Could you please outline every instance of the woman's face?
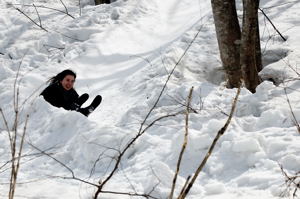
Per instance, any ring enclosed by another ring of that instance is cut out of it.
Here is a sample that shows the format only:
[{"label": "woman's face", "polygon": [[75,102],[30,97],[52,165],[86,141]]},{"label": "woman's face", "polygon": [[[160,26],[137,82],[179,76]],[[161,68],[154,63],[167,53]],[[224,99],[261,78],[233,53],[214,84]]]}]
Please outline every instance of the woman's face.
[{"label": "woman's face", "polygon": [[60,82],[62,86],[65,90],[69,90],[72,89],[75,81],[75,77],[72,75],[66,75],[62,81],[60,81]]}]

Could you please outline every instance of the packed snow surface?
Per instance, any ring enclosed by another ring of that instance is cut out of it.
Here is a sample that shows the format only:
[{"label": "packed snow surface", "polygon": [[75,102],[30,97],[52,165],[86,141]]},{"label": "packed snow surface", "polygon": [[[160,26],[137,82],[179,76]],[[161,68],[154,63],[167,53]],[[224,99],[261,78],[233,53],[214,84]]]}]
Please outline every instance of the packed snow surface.
[{"label": "packed snow surface", "polygon": [[[189,115],[187,145],[178,176],[174,197],[178,196],[188,176],[193,175],[204,157],[217,133],[224,125],[230,112],[237,89],[226,89],[220,61],[210,2],[206,0],[117,0],[110,4],[94,6],[92,1],[64,1],[65,7],[59,0],[14,0],[8,1],[0,0],[0,104],[5,120],[1,115],[0,130],[0,198],[7,198],[9,187],[11,154],[7,127],[12,130],[15,119],[14,101],[18,108],[18,134],[22,134],[26,126],[26,135],[16,191],[16,198],[58,199],[92,198],[96,190],[94,186],[72,179],[72,175],[88,182],[96,184],[106,178],[112,170],[117,156],[138,133],[142,122],[147,117],[142,129],[158,120],[139,137],[123,156],[119,168],[102,190],[142,194],[147,193],[156,198],[167,198],[170,193],[177,162],[186,130],[186,106],[188,93],[193,86],[191,104],[192,110]],[[287,40],[283,41],[260,11],[259,15],[264,69],[260,73],[263,80],[254,94],[242,88],[232,120],[226,132],[220,139],[207,163],[194,184],[187,198],[192,199],[226,199],[241,198],[245,199],[289,197],[284,184],[285,180],[280,167],[290,176],[300,171],[300,135],[295,125],[300,123],[300,38],[299,1],[261,0],[260,6]],[[103,98],[100,107],[87,118],[79,113],[51,106],[39,94],[47,85],[47,80],[64,69],[73,69],[77,74],[75,88],[79,94],[89,93],[90,97],[86,105],[99,93]],[[144,198],[135,196],[108,194],[100,194],[100,198],[111,199]],[[240,2],[237,2],[238,14],[242,15]],[[152,108],[163,90],[156,107]],[[26,125],[26,115],[30,115]]]}]

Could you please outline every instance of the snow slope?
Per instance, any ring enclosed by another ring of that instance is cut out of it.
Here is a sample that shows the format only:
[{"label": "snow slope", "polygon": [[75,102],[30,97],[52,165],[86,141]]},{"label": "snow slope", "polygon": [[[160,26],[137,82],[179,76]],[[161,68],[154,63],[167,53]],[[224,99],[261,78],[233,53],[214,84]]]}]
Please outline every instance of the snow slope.
[{"label": "snow slope", "polygon": [[[190,113],[188,145],[183,160],[175,193],[177,195],[188,176],[194,173],[219,129],[225,124],[236,90],[224,88],[224,75],[221,69],[211,10],[209,1],[181,0],[150,1],[144,0],[119,0],[109,5],[92,6],[90,1],[81,1],[82,10],[74,1],[64,1],[69,12],[74,18],[53,10],[37,7],[42,25],[48,32],[42,30],[4,1],[1,2],[0,31],[0,106],[11,128],[14,120],[13,103],[14,83],[20,67],[18,79],[20,115],[19,120],[19,132],[22,132],[26,115],[29,114],[26,141],[23,154],[27,155],[22,162],[16,194],[17,198],[91,198],[95,189],[89,185],[73,180],[62,179],[57,177],[70,177],[71,173],[57,162],[45,155],[33,155],[38,152],[29,143],[50,154],[74,171],[77,177],[96,183],[112,169],[112,159],[137,133],[141,123],[157,99],[171,71],[197,33],[199,33],[196,39],[174,71],[159,102],[146,122],[148,124],[160,117],[186,110],[184,106],[189,90],[193,85],[194,89],[191,105],[196,112]],[[243,88],[231,124],[219,141],[213,153],[188,196],[189,199],[248,198],[279,198],[284,190],[284,177],[280,170],[279,163],[291,175],[300,170],[300,138],[292,118],[285,92],[285,88],[296,118],[300,119],[300,89],[298,65],[300,60],[299,53],[300,40],[298,35],[299,27],[298,13],[300,2],[296,1],[287,3],[280,0],[264,1],[260,5],[287,39],[284,43],[263,16],[260,16],[264,69],[261,73],[261,77],[276,82],[265,81],[257,88],[257,92],[253,94]],[[155,187],[151,194],[157,198],[167,198],[170,191],[172,181],[185,130],[185,117],[183,113],[159,121],[145,132],[125,154],[120,168],[104,190],[129,192],[148,193]],[[78,113],[56,108],[45,102],[39,94],[46,85],[46,80],[66,68],[70,68],[77,72],[76,89],[80,94],[87,92],[92,98],[99,93],[103,96],[103,103],[88,119]],[[0,197],[6,199],[8,190],[10,149],[5,124],[1,120],[0,127]],[[59,1],[22,1],[16,0],[11,2],[15,3],[43,5],[62,10],[65,9]],[[15,5],[37,22],[40,22],[34,7]],[[132,197],[122,195],[103,194],[100,198],[115,199]]]}]

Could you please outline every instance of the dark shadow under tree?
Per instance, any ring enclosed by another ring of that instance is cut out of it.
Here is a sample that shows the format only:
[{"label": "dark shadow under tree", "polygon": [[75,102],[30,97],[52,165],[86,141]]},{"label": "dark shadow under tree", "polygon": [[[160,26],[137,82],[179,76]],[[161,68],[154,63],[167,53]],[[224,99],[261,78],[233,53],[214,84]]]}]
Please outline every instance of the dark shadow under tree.
[{"label": "dark shadow under tree", "polygon": [[111,3],[110,0],[95,0],[95,5],[106,4],[110,4]]}]

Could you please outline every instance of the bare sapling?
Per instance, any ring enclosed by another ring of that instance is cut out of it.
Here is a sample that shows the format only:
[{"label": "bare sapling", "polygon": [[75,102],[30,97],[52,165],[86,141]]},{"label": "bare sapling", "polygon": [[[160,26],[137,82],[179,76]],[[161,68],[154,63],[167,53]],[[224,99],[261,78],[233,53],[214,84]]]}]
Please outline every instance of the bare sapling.
[{"label": "bare sapling", "polygon": [[185,185],[181,191],[181,193],[178,197],[178,199],[185,199],[188,194],[196,180],[198,176],[206,164],[207,161],[213,152],[214,149],[218,141],[223,134],[224,134],[230,123],[232,118],[235,111],[236,106],[240,92],[241,88],[239,87],[237,90],[237,92],[232,104],[231,110],[228,118],[225,124],[218,132],[212,143],[207,152],[204,158],[201,162],[193,176],[192,175],[191,179],[186,186]]},{"label": "bare sapling", "polygon": [[21,161],[22,153],[27,129],[27,125],[29,116],[27,113],[25,120],[23,130],[20,134],[19,131],[20,125],[19,121],[20,117],[19,94],[20,94],[19,90],[19,86],[18,81],[20,69],[23,60],[25,55],[24,55],[18,67],[13,87],[13,100],[14,120],[11,128],[9,127],[8,122],[4,113],[1,107],[0,106],[0,111],[6,130],[8,135],[8,139],[10,146],[11,161],[9,161],[11,164],[10,180],[9,185],[9,190],[8,197],[9,199],[13,199],[14,197],[17,183],[17,179],[21,163]]},{"label": "bare sapling", "polygon": [[175,189],[177,178],[180,169],[182,158],[186,148],[188,140],[188,132],[189,118],[189,114],[191,109],[190,107],[190,103],[192,98],[193,86],[190,90],[188,97],[186,106],[185,119],[185,129],[184,140],[182,146],[177,163],[176,170],[173,178],[171,192],[169,196],[169,199],[173,199],[173,197]]}]

